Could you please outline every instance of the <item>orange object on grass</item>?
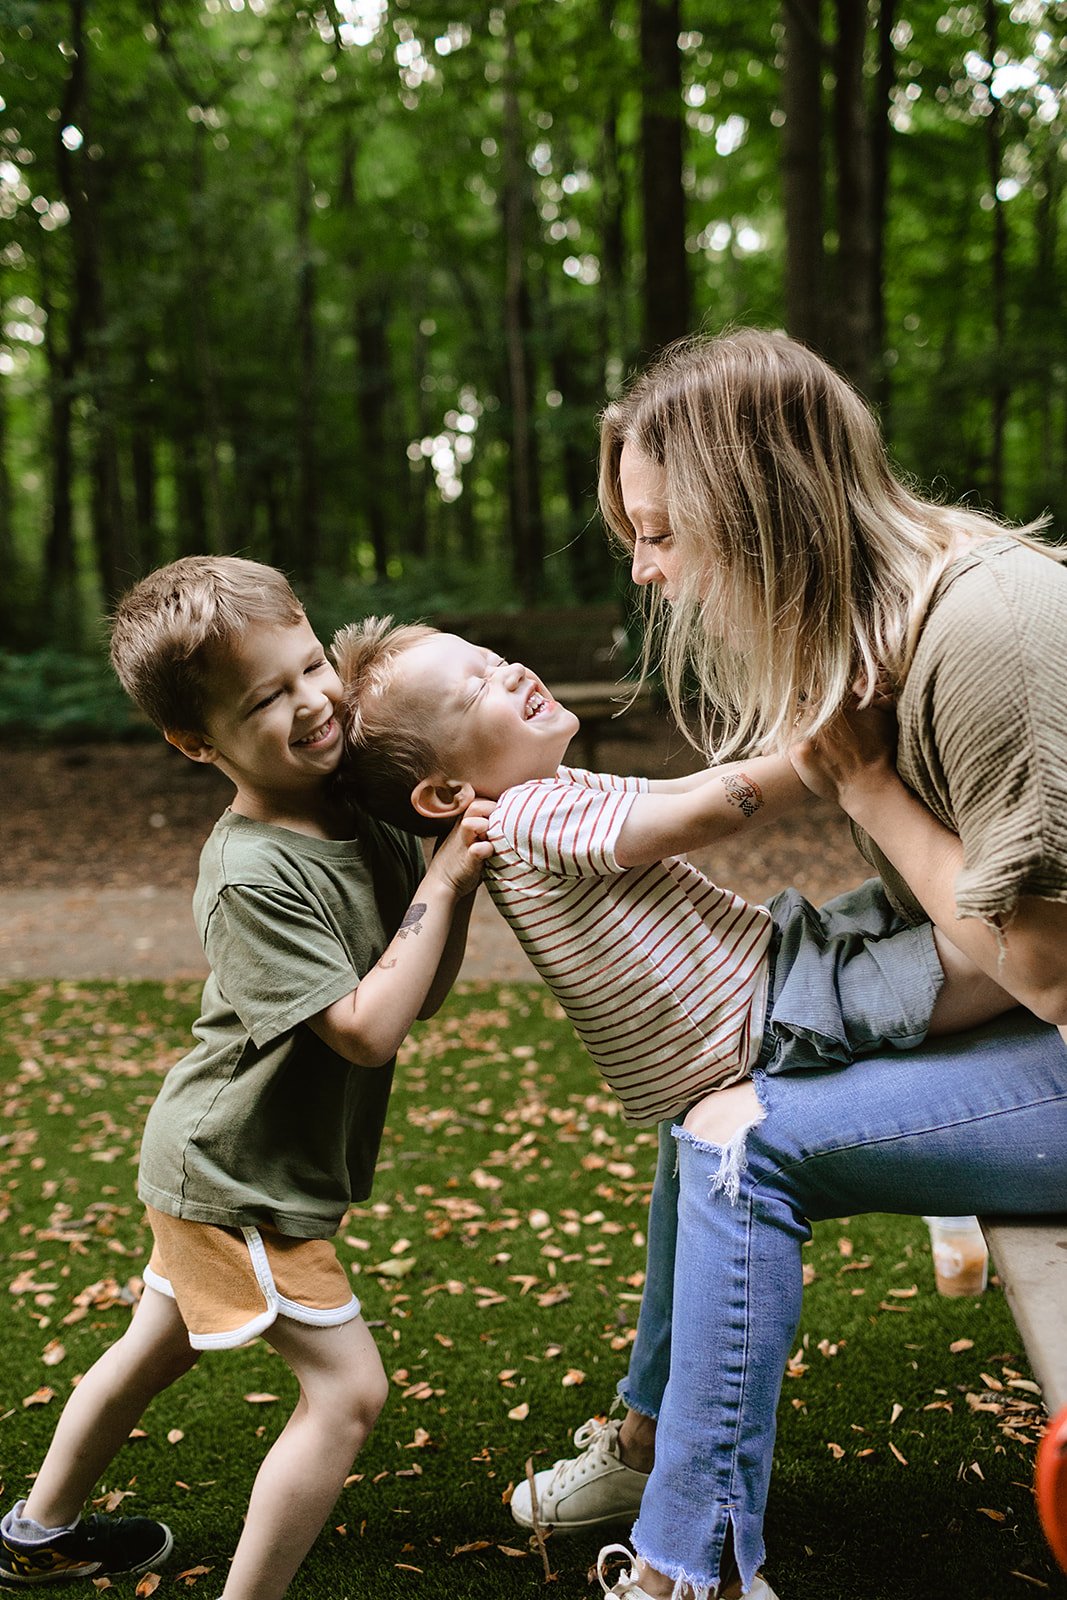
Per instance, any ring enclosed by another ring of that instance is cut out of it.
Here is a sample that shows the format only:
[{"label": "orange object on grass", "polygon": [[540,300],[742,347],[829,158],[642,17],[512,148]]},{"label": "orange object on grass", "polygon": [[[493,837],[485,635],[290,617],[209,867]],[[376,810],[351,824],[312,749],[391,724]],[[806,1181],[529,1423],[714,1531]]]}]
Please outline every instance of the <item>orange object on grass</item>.
[{"label": "orange object on grass", "polygon": [[1051,1419],[1038,1449],[1035,1474],[1035,1486],[1038,1510],[1043,1530],[1060,1567],[1067,1573],[1067,1405]]}]

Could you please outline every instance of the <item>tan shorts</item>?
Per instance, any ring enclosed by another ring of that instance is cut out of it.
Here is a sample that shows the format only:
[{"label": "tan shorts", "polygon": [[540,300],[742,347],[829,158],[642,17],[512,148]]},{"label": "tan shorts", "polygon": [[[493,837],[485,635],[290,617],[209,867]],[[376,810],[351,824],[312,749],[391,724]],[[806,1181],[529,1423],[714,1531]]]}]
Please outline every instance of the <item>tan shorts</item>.
[{"label": "tan shorts", "polygon": [[313,1326],[331,1326],[355,1319],[361,1308],[330,1240],[293,1238],[264,1227],[225,1228],[176,1218],[146,1207],[155,1245],[143,1274],[145,1285],[174,1299],[188,1330],[191,1347],[198,1349],[234,1348],[258,1336],[280,1316]]}]

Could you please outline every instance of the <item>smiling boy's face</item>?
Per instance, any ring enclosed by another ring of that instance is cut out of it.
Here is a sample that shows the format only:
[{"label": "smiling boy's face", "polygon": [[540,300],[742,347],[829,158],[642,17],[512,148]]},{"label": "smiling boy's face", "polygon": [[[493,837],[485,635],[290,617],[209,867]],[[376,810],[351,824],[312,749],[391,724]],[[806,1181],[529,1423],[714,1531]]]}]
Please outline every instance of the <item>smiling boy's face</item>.
[{"label": "smiling boy's face", "polygon": [[428,775],[471,785],[478,796],[496,800],[509,786],[554,775],[579,725],[577,716],[553,700],[545,686],[521,664],[505,662],[491,651],[450,634],[438,634],[408,649],[395,661],[393,683],[408,706],[416,706],[435,748],[440,752],[441,773]]},{"label": "smiling boy's face", "polygon": [[293,625],[251,624],[211,670],[202,732],[168,731],[167,737],[193,759],[217,765],[234,783],[237,793],[230,809],[266,820],[309,804],[339,765],[343,740],[335,711],[343,690],[337,674],[306,618]]}]

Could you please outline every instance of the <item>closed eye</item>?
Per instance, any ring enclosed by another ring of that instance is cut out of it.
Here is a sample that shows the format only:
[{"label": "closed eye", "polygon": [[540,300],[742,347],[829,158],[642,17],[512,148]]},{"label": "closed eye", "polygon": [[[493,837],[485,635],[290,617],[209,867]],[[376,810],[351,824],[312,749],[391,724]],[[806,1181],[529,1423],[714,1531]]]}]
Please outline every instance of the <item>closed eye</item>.
[{"label": "closed eye", "polygon": [[674,537],[670,531],[656,535],[646,535],[641,537],[638,542],[646,546],[656,547],[668,542]]}]

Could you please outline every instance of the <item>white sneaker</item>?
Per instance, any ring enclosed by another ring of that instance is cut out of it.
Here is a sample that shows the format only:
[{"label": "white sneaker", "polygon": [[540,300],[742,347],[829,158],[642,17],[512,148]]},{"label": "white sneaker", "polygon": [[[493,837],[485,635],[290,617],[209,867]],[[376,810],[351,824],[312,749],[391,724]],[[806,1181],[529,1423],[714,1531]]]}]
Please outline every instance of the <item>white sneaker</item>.
[{"label": "white sneaker", "polygon": [[[605,1422],[593,1417],[574,1433],[574,1442],[580,1452],[576,1458],[561,1460],[534,1475],[538,1524],[564,1532],[607,1524],[636,1516],[649,1475],[626,1466],[619,1456],[618,1437],[621,1424],[616,1420]],[[512,1516],[520,1525],[533,1529],[534,1519],[530,1482],[525,1479],[514,1488],[511,1501]],[[640,1591],[634,1591],[634,1600],[641,1600]]]},{"label": "white sneaker", "polygon": [[[617,1600],[654,1600],[640,1584],[636,1564],[631,1551],[623,1545],[613,1544],[602,1548],[597,1556],[596,1573],[605,1595],[617,1597]],[[621,1575],[610,1588],[606,1582],[603,1571],[603,1563],[606,1557],[620,1554],[631,1562],[630,1571]],[[757,1575],[751,1588],[744,1593],[743,1600],[777,1600],[777,1597],[763,1578]]]}]

